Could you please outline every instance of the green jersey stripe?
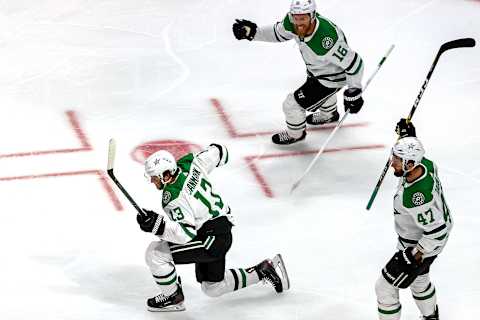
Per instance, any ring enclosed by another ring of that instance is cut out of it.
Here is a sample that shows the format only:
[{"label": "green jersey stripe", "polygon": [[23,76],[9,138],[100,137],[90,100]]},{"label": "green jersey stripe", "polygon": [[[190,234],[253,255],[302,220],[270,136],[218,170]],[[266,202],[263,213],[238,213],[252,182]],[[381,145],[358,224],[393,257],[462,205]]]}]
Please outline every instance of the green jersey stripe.
[{"label": "green jersey stripe", "polygon": [[183,230],[187,235],[188,236],[193,240],[196,236],[196,235],[192,233],[192,232],[187,229],[190,228],[194,228],[191,226],[183,223],[179,223],[179,224]]}]

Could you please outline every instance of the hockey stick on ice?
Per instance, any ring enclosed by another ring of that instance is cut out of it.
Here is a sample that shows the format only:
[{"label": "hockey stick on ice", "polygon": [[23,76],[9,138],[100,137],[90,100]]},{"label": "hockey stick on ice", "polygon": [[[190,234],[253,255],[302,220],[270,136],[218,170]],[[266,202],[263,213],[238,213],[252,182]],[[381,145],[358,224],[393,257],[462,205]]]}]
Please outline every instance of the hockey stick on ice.
[{"label": "hockey stick on ice", "polygon": [[116,149],[116,144],[114,139],[113,138],[109,140],[108,156],[107,173],[108,175],[121,191],[137,211],[139,213],[143,215],[146,215],[143,211],[129,194],[115,176],[113,171]]},{"label": "hockey stick on ice", "polygon": [[[475,47],[475,40],[471,38],[464,38],[455,40],[442,44],[435,58],[424,82],[407,118],[407,122],[411,120],[416,110],[435,68],[442,54],[446,51],[451,49],[469,47]],[[389,168],[391,162],[390,157],[387,161],[368,202],[366,209],[369,210],[372,206],[374,200]]]},{"label": "hockey stick on ice", "polygon": [[[350,113],[351,112],[347,110],[332,132],[330,134],[316,155],[302,175],[292,186],[290,192],[291,193],[298,187],[302,180],[307,174],[311,169],[317,160],[324,151],[326,147],[335,134]],[[386,59],[394,48],[394,45],[391,45],[386,54],[382,58],[377,67],[377,68],[367,81],[364,87],[363,92],[364,92],[383,64]]]}]

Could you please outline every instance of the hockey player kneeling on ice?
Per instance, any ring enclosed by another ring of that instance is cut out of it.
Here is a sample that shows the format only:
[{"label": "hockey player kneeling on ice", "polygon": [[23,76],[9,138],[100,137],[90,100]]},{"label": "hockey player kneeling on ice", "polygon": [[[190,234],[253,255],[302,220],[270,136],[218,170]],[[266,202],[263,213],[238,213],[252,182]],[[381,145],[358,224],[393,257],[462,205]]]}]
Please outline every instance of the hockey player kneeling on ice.
[{"label": "hockey player kneeling on ice", "polygon": [[289,281],[281,255],[277,255],[272,259],[267,259],[252,267],[225,270],[226,254],[232,245],[232,214],[229,207],[214,189],[208,175],[214,168],[224,165],[228,160],[228,151],[223,145],[211,144],[208,148],[195,155],[190,153],[176,161],[169,152],[161,150],[148,157],[145,162],[145,174],[158,190],[163,190],[162,206],[166,214],[144,209],[145,215],[137,214],[137,221],[143,231],[151,233],[159,237],[159,241],[153,241],[146,251],[146,262],[159,288],[159,294],[147,300],[147,308],[151,311],[184,311],[184,297],[180,280],[175,268],[176,264],[195,264],[196,278],[205,294],[211,297],[217,297],[257,283],[261,281],[270,283],[278,294],[289,289]]},{"label": "hockey player kneeling on ice", "polygon": [[283,111],[285,115],[287,130],[273,135],[271,140],[276,144],[287,145],[306,139],[306,122],[310,125],[321,125],[337,121],[339,117],[336,93],[345,85],[349,86],[344,92],[344,104],[345,110],[349,109],[351,113],[357,113],[361,108],[363,104],[362,94],[363,60],[356,52],[349,48],[347,41],[341,29],[329,20],[316,12],[316,5],[314,0],[292,0],[289,12],[282,21],[270,26],[260,27],[248,20],[237,20],[233,25],[234,36],[239,40],[246,39],[252,41],[282,42],[295,39],[307,69],[307,78],[305,83],[292,93],[288,94],[283,103]]},{"label": "hockey player kneeling on ice", "polygon": [[430,280],[429,273],[430,266],[446,245],[452,226],[451,216],[445,200],[436,165],[431,161],[424,157],[425,152],[422,144],[415,136],[415,129],[412,123],[402,118],[397,125],[397,132],[401,137],[393,147],[391,165],[394,170],[394,175],[400,178],[397,191],[394,197],[394,213],[395,227],[398,237],[397,251],[383,269],[375,287],[377,298],[379,319],[384,320],[388,319],[396,320],[400,319],[401,309],[399,298],[399,289],[404,289],[409,287],[417,306],[425,320],[439,320],[439,314],[435,287]]}]

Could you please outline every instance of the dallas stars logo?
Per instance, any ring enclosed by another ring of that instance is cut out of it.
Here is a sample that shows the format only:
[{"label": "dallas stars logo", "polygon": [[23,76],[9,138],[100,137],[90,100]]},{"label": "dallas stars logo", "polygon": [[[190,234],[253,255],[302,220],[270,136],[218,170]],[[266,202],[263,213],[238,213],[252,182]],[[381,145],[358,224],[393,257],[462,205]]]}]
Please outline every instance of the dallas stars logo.
[{"label": "dallas stars logo", "polygon": [[415,148],[415,144],[413,143],[409,143],[407,146],[407,147],[409,151],[413,151]]},{"label": "dallas stars logo", "polygon": [[160,159],[156,158],[154,161],[154,164],[157,165],[160,163]]}]

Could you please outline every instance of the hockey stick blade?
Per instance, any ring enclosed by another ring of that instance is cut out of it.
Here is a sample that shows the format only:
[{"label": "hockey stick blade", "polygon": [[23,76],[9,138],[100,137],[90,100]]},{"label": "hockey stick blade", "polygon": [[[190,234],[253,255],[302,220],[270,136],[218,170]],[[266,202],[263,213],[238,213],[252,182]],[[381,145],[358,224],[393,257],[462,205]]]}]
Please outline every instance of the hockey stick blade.
[{"label": "hockey stick blade", "polygon": [[109,142],[108,154],[107,173],[108,175],[111,179],[117,186],[123,194],[137,211],[139,213],[143,215],[146,215],[143,211],[125,189],[115,176],[113,169],[114,167],[114,163],[116,151],[116,143],[114,139],[112,138]]},{"label": "hockey stick blade", "polygon": [[444,43],[440,48],[440,53],[442,53],[445,51],[456,48],[469,47],[473,47],[477,44],[473,38],[463,38]]},{"label": "hockey stick blade", "polygon": [[116,143],[114,139],[113,138],[109,140],[108,156],[107,171],[112,170],[113,170],[114,163],[116,150]]}]

